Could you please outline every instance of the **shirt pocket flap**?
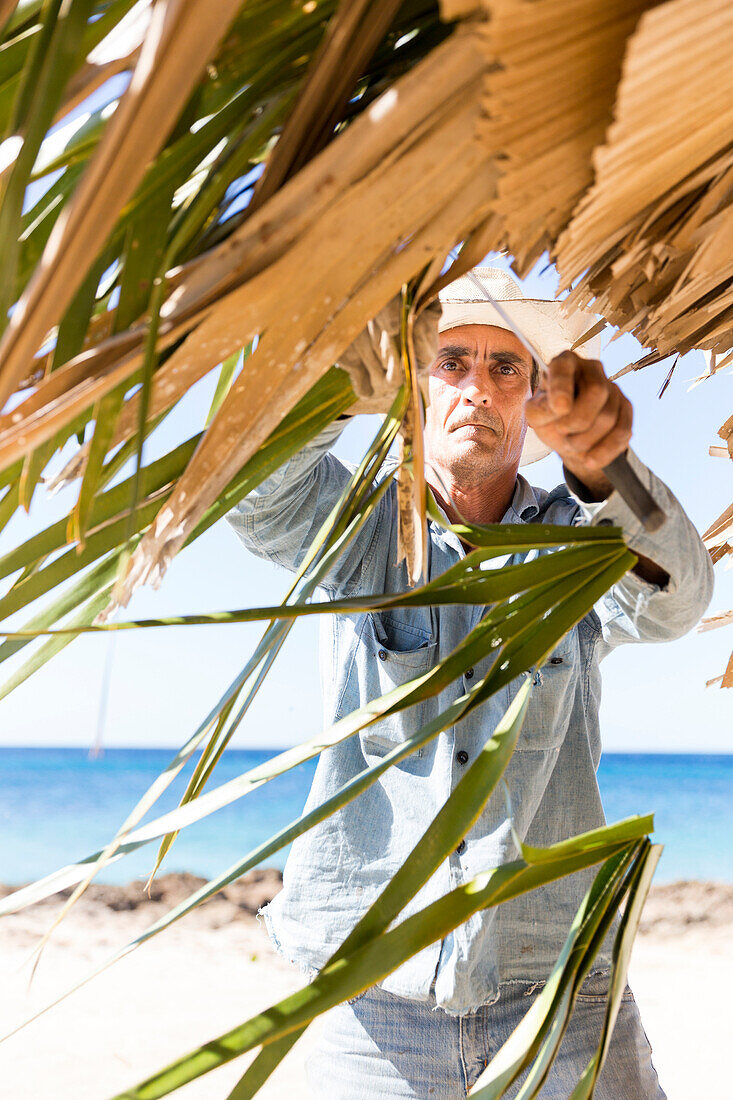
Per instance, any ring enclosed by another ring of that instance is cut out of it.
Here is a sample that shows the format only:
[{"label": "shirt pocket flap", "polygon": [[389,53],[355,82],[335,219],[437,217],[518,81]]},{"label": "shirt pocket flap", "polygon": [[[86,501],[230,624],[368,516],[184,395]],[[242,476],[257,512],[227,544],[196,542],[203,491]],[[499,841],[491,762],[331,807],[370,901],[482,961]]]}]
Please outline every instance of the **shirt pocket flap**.
[{"label": "shirt pocket flap", "polygon": [[[364,660],[361,667],[362,687],[367,693],[366,698],[374,699],[408,683],[426,673],[434,666],[438,658],[438,645],[427,626],[390,615],[377,615],[371,614],[362,636]],[[386,717],[363,730],[360,735],[365,754],[383,755],[414,734],[428,720],[429,700],[424,700]],[[415,755],[423,755],[420,748]]]},{"label": "shirt pocket flap", "polygon": [[526,717],[517,744],[517,750],[524,751],[538,750],[543,751],[559,748],[566,734],[573,707],[575,691],[579,680],[580,658],[579,643],[577,627],[573,628],[535,670]]}]

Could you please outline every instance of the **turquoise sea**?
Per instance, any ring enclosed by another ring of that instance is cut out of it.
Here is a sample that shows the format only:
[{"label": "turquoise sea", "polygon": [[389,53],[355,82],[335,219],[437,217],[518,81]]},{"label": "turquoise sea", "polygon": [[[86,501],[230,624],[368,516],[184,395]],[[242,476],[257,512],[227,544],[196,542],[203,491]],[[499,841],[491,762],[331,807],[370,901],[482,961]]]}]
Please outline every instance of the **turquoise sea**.
[{"label": "turquoise sea", "polygon": [[[172,755],[169,750],[108,749],[97,759],[90,759],[85,749],[1,748],[0,753],[0,882],[18,884],[36,879],[103,846]],[[666,882],[682,879],[713,880],[733,883],[733,755],[607,754],[602,759],[599,780],[609,822],[636,813],[655,812],[656,840],[666,845],[655,881]],[[164,871],[188,871],[211,878],[301,813],[316,763],[312,761],[263,786],[245,798],[182,832],[164,865]],[[272,756],[271,751],[233,750],[226,753],[214,774],[217,784],[231,779]],[[124,882],[149,873],[156,846],[151,845],[109,868],[99,881]],[[156,813],[173,807],[182,789],[180,776],[173,790],[167,791]],[[282,867],[285,852],[266,862]]]}]

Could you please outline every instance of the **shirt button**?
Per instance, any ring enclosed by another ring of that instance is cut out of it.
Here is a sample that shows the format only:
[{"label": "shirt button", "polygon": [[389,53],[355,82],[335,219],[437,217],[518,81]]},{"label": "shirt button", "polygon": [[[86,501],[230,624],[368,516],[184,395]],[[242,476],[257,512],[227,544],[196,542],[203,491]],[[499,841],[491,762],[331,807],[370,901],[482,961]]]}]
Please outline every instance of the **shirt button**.
[{"label": "shirt button", "polygon": [[474,674],[474,669],[472,668],[468,668],[464,674],[466,680],[469,680],[473,678]]},{"label": "shirt button", "polygon": [[468,762],[469,757],[467,751],[461,750],[456,754],[456,758],[459,764],[464,765]]},{"label": "shirt button", "polygon": [[466,848],[466,844],[465,840],[461,840],[455,851],[458,856],[462,855]]},{"label": "shirt button", "polygon": [[387,654],[386,650],[382,649],[381,648],[378,652],[378,656],[381,661],[385,661],[386,660],[388,655]]}]

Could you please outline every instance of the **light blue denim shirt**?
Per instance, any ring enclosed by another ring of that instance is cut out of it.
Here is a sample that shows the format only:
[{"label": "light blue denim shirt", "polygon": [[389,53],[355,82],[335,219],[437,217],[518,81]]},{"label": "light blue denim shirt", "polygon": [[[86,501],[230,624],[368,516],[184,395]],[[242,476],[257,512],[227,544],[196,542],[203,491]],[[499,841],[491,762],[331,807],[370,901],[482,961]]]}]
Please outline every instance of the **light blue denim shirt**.
[{"label": "light blue denim shirt", "polygon": [[[530,844],[544,846],[605,823],[596,776],[601,750],[598,715],[601,691],[600,661],[617,645],[628,642],[671,640],[690,630],[708,606],[713,586],[712,565],[696,531],[671,491],[630,452],[630,461],[669,517],[659,533],[647,534],[615,491],[604,503],[585,504],[562,483],[551,492],[532,487],[520,474],[504,523],[620,524],[629,547],[659,564],[671,577],[664,590],[628,572],[562,640],[537,673],[526,720],[506,773],[515,830]],[[285,870],[283,889],[263,912],[276,947],[308,973],[322,966],[401,865],[493,731],[519,686],[518,679],[395,767],[344,808],[294,842]],[[463,1014],[497,998],[502,981],[545,979],[555,960],[594,871],[577,874],[475,916],[445,939],[421,951],[381,983],[389,992],[422,1001],[434,999],[447,1012]],[[370,700],[420,674],[449,654],[476,624],[484,610],[477,605],[397,609],[381,614],[326,615],[321,618],[321,676],[326,726]],[[343,425],[334,424],[240,503],[227,518],[249,550],[292,571],[298,567],[309,544],[343,490],[351,472],[328,451]],[[305,809],[316,806],[463,694],[467,685],[462,678],[434,698],[380,722],[322,753]],[[397,499],[393,485],[323,585],[327,597],[400,592],[408,588],[405,564],[397,565]],[[462,843],[403,911],[402,919],[480,872],[517,858],[504,794],[497,790]],[[465,554],[458,537],[431,522],[429,532],[429,579],[434,579]],[[483,676],[492,658],[488,657],[472,674]],[[596,965],[609,964],[607,943]]]}]

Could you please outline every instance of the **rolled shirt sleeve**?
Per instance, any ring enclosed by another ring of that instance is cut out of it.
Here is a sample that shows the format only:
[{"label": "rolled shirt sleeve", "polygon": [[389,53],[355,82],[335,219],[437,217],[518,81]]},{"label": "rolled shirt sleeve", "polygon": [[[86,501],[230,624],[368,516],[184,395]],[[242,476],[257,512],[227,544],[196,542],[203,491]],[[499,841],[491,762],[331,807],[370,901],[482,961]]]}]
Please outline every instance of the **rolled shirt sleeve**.
[{"label": "rolled shirt sleeve", "polygon": [[652,583],[631,571],[615,584],[596,606],[604,641],[608,649],[627,642],[669,641],[682,636],[695,626],[708,606],[712,596],[714,581],[712,562],[698,532],[673,493],[633,452],[628,450],[629,463],[666,515],[666,522],[655,532],[648,531],[615,489],[605,501],[587,501],[583,485],[565,469],[566,483],[579,508],[575,523],[619,526],[630,549],[654,562],[670,576],[664,588]]}]

